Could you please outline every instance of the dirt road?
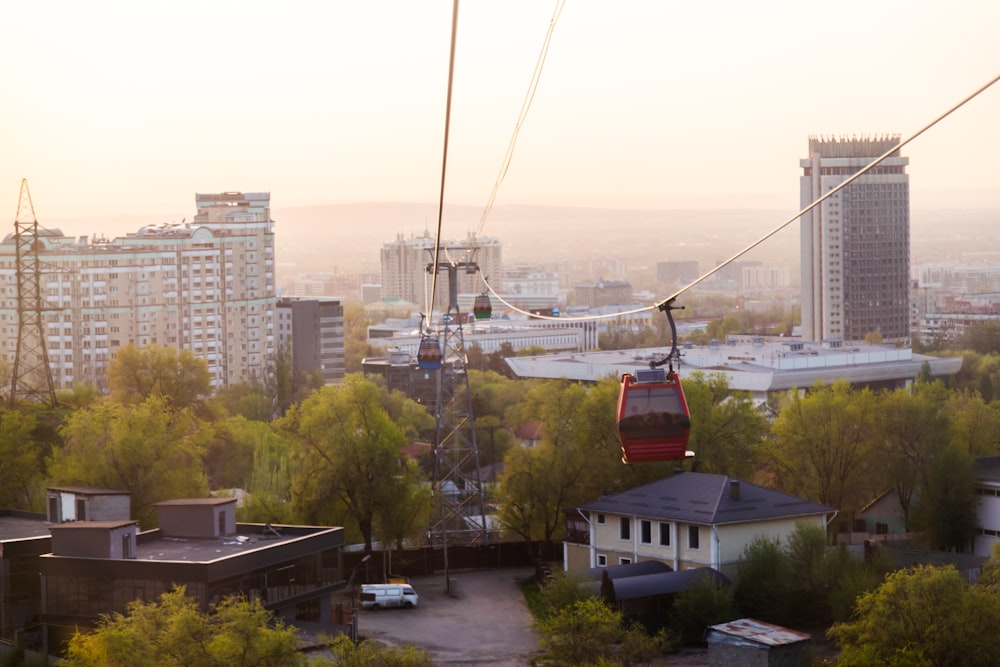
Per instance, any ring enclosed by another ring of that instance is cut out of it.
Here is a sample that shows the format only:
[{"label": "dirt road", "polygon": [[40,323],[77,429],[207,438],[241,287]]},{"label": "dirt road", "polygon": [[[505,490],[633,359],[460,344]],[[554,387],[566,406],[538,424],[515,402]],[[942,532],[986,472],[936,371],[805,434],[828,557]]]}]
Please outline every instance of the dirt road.
[{"label": "dirt road", "polygon": [[517,582],[534,574],[532,569],[456,572],[451,575],[454,584],[451,597],[446,592],[444,574],[415,578],[410,580],[420,597],[419,607],[412,609],[389,609],[359,612],[359,635],[393,645],[408,643],[426,648],[436,665],[464,666],[489,665],[500,667],[522,667],[530,664],[531,656],[538,652],[537,637],[532,627],[532,618]]}]

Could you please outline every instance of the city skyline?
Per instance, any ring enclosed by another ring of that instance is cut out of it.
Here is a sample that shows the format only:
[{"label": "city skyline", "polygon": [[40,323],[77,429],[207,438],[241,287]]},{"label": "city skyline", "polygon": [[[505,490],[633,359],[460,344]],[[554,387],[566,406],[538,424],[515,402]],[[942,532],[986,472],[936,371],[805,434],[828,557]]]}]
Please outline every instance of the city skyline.
[{"label": "city skyline", "polygon": [[[0,85],[16,94],[16,103],[5,106],[1,128],[0,199],[14,212],[21,177],[29,180],[39,221],[47,226],[80,217],[157,215],[166,220],[188,217],[190,192],[263,191],[275,193],[274,208],[372,201],[436,202],[440,183],[452,3],[305,3],[277,8],[267,3],[172,3],[168,12],[118,2],[21,4],[7,8],[9,35],[0,46]],[[835,8],[785,2],[719,7],[636,1],[609,9],[605,3],[583,0],[565,5],[556,24],[541,79],[496,204],[627,209],[760,208],[792,210],[797,203],[795,161],[804,157],[809,136],[897,133],[907,137],[998,74],[1000,47],[991,33],[1000,15],[997,4],[970,0],[941,8],[934,3],[842,3]],[[521,2],[463,4],[460,8],[445,202],[484,210],[557,3]],[[992,156],[1000,150],[1000,86],[994,86],[909,146],[913,208],[996,208],[1000,170]],[[445,236],[460,237],[478,221],[445,218]],[[104,232],[63,225],[68,233]]]}]

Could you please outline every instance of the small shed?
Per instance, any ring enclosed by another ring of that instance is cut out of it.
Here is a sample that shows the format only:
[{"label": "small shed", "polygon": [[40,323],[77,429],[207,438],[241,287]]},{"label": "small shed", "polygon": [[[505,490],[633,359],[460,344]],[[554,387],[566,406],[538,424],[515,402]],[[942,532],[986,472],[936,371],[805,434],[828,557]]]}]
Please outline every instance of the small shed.
[{"label": "small shed", "polygon": [[811,664],[812,652],[811,635],[750,618],[744,618],[708,627],[706,635],[708,646],[708,666],[713,667],[807,667]]}]

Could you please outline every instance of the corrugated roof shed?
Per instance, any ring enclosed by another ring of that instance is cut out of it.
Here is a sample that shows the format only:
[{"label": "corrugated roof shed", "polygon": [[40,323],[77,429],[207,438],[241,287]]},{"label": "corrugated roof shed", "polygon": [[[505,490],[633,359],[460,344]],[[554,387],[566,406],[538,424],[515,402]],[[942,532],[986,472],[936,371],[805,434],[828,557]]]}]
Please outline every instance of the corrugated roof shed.
[{"label": "corrugated roof shed", "polygon": [[749,645],[773,647],[789,645],[811,640],[811,635],[750,618],[744,618],[708,627],[708,642],[719,641]]}]

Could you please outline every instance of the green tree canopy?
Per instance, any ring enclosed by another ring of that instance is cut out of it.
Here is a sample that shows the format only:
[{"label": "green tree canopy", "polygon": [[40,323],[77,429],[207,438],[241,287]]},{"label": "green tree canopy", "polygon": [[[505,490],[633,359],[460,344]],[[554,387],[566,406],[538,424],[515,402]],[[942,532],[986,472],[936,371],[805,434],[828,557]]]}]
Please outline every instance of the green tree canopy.
[{"label": "green tree canopy", "polygon": [[1000,596],[984,588],[968,585],[954,567],[918,566],[911,570],[901,570],[889,575],[879,588],[858,598],[854,620],[833,626],[829,633],[841,644],[842,652],[837,664],[845,667],[889,665],[947,665],[956,667],[1000,665],[1000,636],[994,631],[1000,621]]},{"label": "green tree canopy", "polygon": [[882,487],[865,475],[874,461],[874,433],[880,419],[875,396],[870,390],[854,390],[845,380],[838,380],[829,386],[818,381],[804,397],[796,391],[791,391],[772,427],[773,438],[765,464],[773,474],[776,486],[785,492],[845,510],[858,509]]},{"label": "green tree canopy", "polygon": [[47,447],[34,436],[38,421],[33,413],[26,410],[1,410],[0,415],[0,508],[31,510],[41,510],[44,506],[44,468]]},{"label": "green tree canopy", "polygon": [[403,463],[401,451],[406,442],[403,431],[391,420],[382,402],[382,395],[376,384],[357,373],[346,376],[343,385],[323,387],[292,408],[281,423],[294,436],[292,448],[295,462],[292,503],[297,515],[307,522],[323,525],[340,523],[338,519],[349,518],[369,553],[372,549],[373,533],[378,516],[388,518],[402,510],[403,497],[397,494],[396,482],[409,483],[408,476],[415,474],[414,468]]},{"label": "green tree canopy", "polygon": [[138,404],[125,405],[111,401],[100,401],[87,408],[74,412],[62,429],[66,445],[53,452],[48,473],[53,484],[80,485],[127,491],[131,493],[132,514],[145,529],[156,526],[154,503],[170,499],[208,496],[208,486],[202,465],[205,449],[212,432],[211,427],[193,415],[190,410],[170,409],[165,398],[153,396]]},{"label": "green tree canopy", "polygon": [[249,601],[236,597],[225,598],[207,614],[200,611],[194,598],[188,597],[183,586],[162,595],[158,602],[133,601],[129,604],[127,613],[105,616],[93,632],[75,634],[69,642],[65,663],[70,667],[255,667],[265,665],[300,666],[306,664],[305,658],[297,649],[296,631],[266,611],[259,600]]},{"label": "green tree canopy", "polygon": [[691,421],[691,431],[689,447],[696,455],[691,468],[699,472],[723,474],[746,479],[752,475],[760,446],[770,429],[767,419],[753,404],[751,397],[746,392],[732,392],[725,374],[717,373],[708,375],[696,371],[683,380],[683,388],[689,409]]},{"label": "green tree canopy", "polygon": [[197,358],[189,349],[178,352],[175,348],[153,344],[143,348],[127,345],[118,350],[108,369],[108,376],[111,398],[121,403],[130,404],[140,403],[153,396],[157,396],[173,407],[189,407],[208,397],[211,391],[211,376],[204,360]]}]

